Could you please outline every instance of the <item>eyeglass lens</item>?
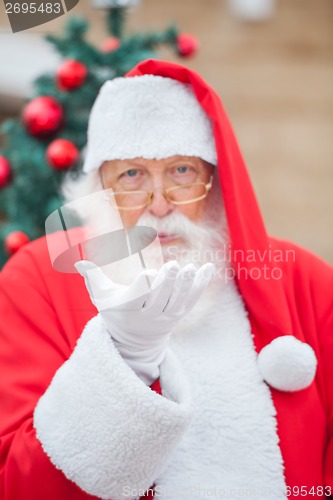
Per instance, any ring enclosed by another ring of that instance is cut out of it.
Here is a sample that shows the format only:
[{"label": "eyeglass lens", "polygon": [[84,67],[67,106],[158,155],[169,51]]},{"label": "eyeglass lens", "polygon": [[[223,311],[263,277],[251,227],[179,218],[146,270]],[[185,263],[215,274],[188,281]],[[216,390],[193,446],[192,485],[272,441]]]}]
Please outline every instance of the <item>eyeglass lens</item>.
[{"label": "eyeglass lens", "polygon": [[[194,200],[203,197],[206,193],[206,187],[204,183],[198,183],[194,184],[187,185],[170,188],[166,191],[166,198],[170,201],[175,203]],[[148,202],[150,197],[150,193],[145,191],[136,191],[132,192],[125,192],[115,195],[116,201],[119,208],[124,207],[129,207],[133,206],[138,207],[145,206]]]}]

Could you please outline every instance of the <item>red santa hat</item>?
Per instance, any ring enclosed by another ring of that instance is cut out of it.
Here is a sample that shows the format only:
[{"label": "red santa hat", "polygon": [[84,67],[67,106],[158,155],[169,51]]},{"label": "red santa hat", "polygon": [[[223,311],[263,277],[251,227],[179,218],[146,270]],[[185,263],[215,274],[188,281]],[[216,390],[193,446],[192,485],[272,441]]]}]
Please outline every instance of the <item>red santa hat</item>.
[{"label": "red santa hat", "polygon": [[190,86],[170,78],[151,75],[144,75],[131,78],[117,78],[111,81],[107,81],[102,87],[92,109],[89,120],[87,150],[83,167],[83,171],[87,173],[100,167],[103,161],[118,159],[129,159],[139,157],[150,159],[161,159],[175,155],[194,156],[199,157],[214,165],[218,164],[213,133],[211,122],[197,100]]}]

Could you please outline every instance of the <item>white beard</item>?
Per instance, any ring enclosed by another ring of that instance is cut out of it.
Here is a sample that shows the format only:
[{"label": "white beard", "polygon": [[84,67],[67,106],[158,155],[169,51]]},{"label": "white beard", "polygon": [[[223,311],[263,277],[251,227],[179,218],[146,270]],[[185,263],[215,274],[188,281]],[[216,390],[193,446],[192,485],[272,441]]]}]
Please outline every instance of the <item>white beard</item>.
[{"label": "white beard", "polygon": [[193,263],[197,268],[208,262],[212,262],[216,268],[220,268],[222,264],[225,267],[225,256],[220,254],[226,247],[226,243],[227,239],[223,214],[219,216],[220,221],[210,218],[206,215],[202,221],[193,222],[179,212],[176,211],[165,217],[159,219],[150,214],[146,213],[141,216],[137,222],[137,226],[148,226],[154,228],[158,233],[175,234],[181,238],[182,242],[176,245],[161,245],[161,250],[164,261],[177,260],[182,267],[189,263]]},{"label": "white beard", "polygon": [[161,245],[158,237],[150,244],[146,246],[138,244],[139,247],[143,247],[140,253],[132,253],[129,245],[129,251],[132,255],[113,263],[102,266],[104,271],[112,280],[125,285],[130,284],[138,273],[144,268],[155,269],[159,270],[164,263],[171,260],[176,260],[183,268],[186,264],[193,263],[197,269],[204,264],[210,262],[214,263],[214,275],[212,282],[220,282],[226,267],[225,251],[226,247],[226,236],[221,223],[216,230],[216,224],[206,221],[193,223],[185,216],[178,212],[174,212],[161,220],[149,214],[143,214],[137,222],[136,227],[148,227],[167,234],[176,234],[181,236],[182,244]]}]

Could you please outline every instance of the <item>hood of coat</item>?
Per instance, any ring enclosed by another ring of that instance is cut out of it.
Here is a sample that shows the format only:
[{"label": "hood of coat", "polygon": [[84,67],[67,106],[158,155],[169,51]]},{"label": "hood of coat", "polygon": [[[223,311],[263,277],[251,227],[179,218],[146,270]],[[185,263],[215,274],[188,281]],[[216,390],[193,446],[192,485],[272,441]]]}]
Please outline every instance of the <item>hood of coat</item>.
[{"label": "hood of coat", "polygon": [[[214,90],[194,71],[178,64],[155,60],[148,60],[139,64],[126,75],[126,77],[142,76],[148,74],[171,78],[190,85],[199,103],[212,122],[214,133],[223,200],[225,208],[230,237],[230,247],[228,251],[234,269],[236,282],[250,315],[251,323],[255,326],[261,325],[256,330],[261,332],[256,346],[258,350],[277,337],[290,334],[292,330],[282,279],[276,279],[277,275],[282,276],[283,272],[282,263],[272,262],[272,243],[266,231],[256,197],[235,135],[220,98]],[[281,273],[270,274],[272,267],[281,269]]]}]

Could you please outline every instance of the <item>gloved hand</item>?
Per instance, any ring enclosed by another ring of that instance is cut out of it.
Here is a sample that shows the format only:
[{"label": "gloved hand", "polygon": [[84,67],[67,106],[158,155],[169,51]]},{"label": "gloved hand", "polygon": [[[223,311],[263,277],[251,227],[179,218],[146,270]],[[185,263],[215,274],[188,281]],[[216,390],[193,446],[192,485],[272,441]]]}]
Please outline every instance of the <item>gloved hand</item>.
[{"label": "gloved hand", "polygon": [[121,285],[114,282],[105,275],[100,268],[90,261],[80,261],[75,264],[76,269],[84,278],[90,297],[103,319],[109,332],[114,340],[117,348],[124,359],[144,382],[149,385],[159,376],[159,365],[164,359],[171,331],[192,308],[209,282],[213,272],[213,265],[209,263],[196,270],[193,264],[189,264],[182,269],[176,261],[170,261],[163,265],[159,271],[151,269],[142,271],[136,278],[130,286]]}]

